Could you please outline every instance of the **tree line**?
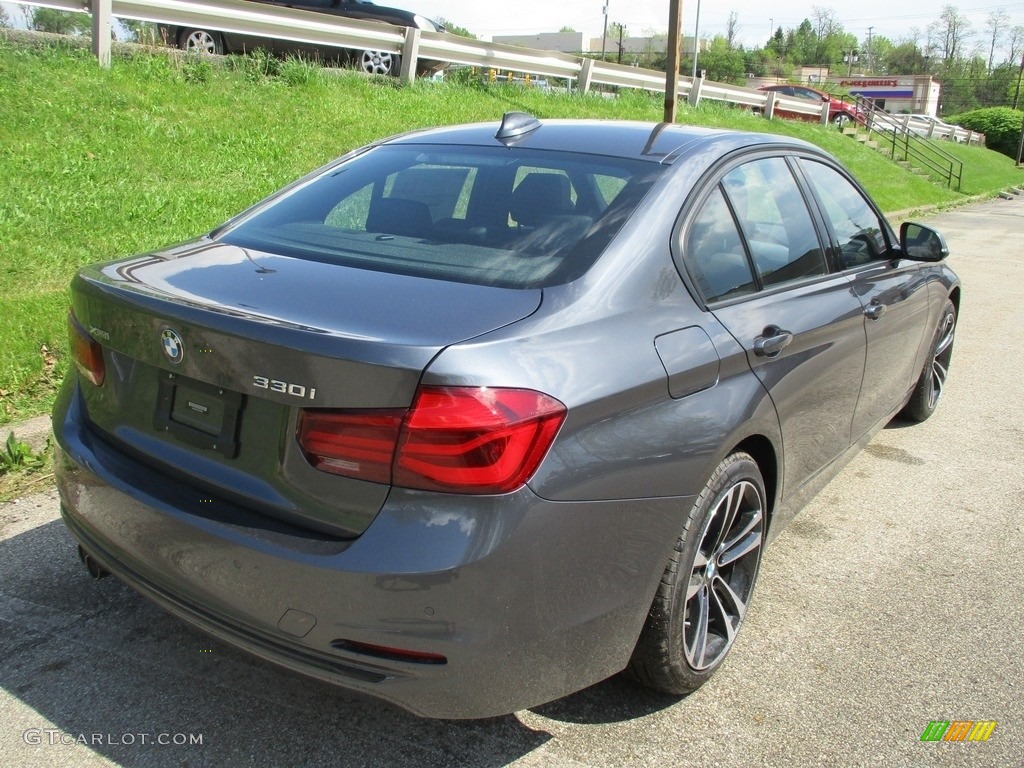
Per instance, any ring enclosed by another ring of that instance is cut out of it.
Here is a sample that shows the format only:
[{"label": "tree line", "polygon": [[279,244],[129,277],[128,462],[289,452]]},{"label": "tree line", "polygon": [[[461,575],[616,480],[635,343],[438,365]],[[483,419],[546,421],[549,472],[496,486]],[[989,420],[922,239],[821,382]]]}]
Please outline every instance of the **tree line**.
[{"label": "tree line", "polygon": [[[750,77],[774,77],[791,80],[800,67],[827,68],[833,76],[855,74],[871,76],[930,75],[942,84],[941,111],[946,115],[983,107],[1024,105],[1019,83],[1024,69],[1024,25],[1011,25],[1009,15],[1002,7],[990,12],[982,29],[978,29],[953,5],[945,5],[935,20],[923,29],[913,28],[908,36],[895,40],[871,33],[861,38],[845,29],[833,9],[813,5],[811,16],[792,28],[777,27],[764,44],[747,47],[738,42],[739,18],[734,11],[729,16],[725,34],[715,35],[697,55],[697,67],[713,81],[742,84]],[[626,62],[657,69],[665,68],[665,53],[644,55],[627,55]],[[693,63],[692,54],[682,56],[681,71],[689,74]]]}]

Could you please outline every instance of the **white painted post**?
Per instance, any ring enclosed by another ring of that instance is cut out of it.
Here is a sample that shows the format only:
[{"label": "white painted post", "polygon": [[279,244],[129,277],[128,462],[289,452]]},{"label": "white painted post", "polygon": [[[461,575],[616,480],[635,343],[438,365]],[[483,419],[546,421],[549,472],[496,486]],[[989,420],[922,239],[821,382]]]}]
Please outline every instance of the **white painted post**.
[{"label": "white painted post", "polygon": [[829,121],[829,115],[830,101],[824,101],[822,105],[820,120],[822,125],[827,125]]},{"label": "white painted post", "polygon": [[593,59],[589,58],[584,58],[579,80],[579,88],[580,92],[585,94],[589,92],[592,81],[592,71],[595,63]]},{"label": "white painted post", "polygon": [[98,60],[100,67],[109,68],[111,63],[112,16],[111,7],[111,0],[92,0],[92,49]]},{"label": "white painted post", "polygon": [[774,115],[775,104],[777,96],[776,91],[769,91],[767,94],[767,100],[763,112],[763,116],[765,119],[772,120]]},{"label": "white painted post", "polygon": [[701,92],[704,79],[702,77],[692,78],[688,99],[689,104],[695,107],[699,105],[701,98]]},{"label": "white painted post", "polygon": [[420,38],[420,29],[412,27],[406,27],[405,41],[402,56],[400,78],[403,83],[410,85],[414,82],[416,76],[418,60],[418,50]]}]

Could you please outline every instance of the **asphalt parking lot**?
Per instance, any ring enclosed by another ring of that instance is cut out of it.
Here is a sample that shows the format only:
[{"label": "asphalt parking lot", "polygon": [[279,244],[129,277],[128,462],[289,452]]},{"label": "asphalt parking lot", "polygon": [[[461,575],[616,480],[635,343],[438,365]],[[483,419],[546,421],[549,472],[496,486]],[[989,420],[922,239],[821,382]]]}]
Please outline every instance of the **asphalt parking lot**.
[{"label": "asphalt parking lot", "polygon": [[[947,235],[965,291],[950,380],[938,413],[922,426],[890,425],[819,495],[767,551],[751,613],[728,661],[712,682],[687,699],[662,698],[617,677],[560,701],[502,718],[470,722],[430,722],[280,670],[195,633],[112,579],[90,581],[61,522],[53,490],[0,506],[0,759],[5,766],[290,766],[294,765],[411,766],[1024,766],[1024,380],[1020,342],[1024,320],[1024,198],[983,202],[928,219]],[[921,742],[930,721],[996,721],[987,742]]]}]

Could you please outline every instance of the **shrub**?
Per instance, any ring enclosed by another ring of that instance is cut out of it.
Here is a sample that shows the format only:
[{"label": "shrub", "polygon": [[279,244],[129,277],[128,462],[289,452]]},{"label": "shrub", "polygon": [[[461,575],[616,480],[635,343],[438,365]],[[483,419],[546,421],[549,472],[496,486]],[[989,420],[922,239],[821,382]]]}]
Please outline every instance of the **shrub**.
[{"label": "shrub", "polygon": [[1016,159],[1024,117],[1024,112],[1007,107],[995,107],[974,110],[947,118],[947,121],[971,130],[985,134],[987,148],[997,151],[1012,158]]}]

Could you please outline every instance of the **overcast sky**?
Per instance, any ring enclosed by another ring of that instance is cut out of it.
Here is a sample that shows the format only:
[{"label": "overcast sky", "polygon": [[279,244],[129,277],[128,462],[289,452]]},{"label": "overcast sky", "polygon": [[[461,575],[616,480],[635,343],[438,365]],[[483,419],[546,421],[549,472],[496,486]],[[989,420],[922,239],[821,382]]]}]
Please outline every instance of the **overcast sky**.
[{"label": "overcast sky", "polygon": [[[609,3],[608,21],[625,25],[629,34],[641,36],[650,31],[665,32],[668,25],[669,0],[498,0],[378,0],[378,4],[400,7],[433,18],[441,17],[468,29],[482,39],[490,39],[495,35],[531,34],[557,31],[565,25],[593,37],[601,37],[604,2]],[[943,0],[846,0],[840,3],[810,0],[705,0],[700,8],[701,36],[711,37],[724,32],[730,11],[737,12],[739,40],[749,47],[764,44],[774,27],[792,28],[811,16],[815,6],[832,9],[845,30],[864,40],[872,26],[874,35],[883,35],[895,41],[908,36],[916,26],[920,31],[923,46],[927,26],[939,17]],[[1024,25],[1024,1],[975,0],[950,3],[969,19],[977,33],[976,42],[982,44],[987,16],[1000,7],[1008,13],[1011,25]],[[693,35],[697,5],[696,0],[683,0],[683,30],[686,35]],[[10,11],[18,6],[1,3]],[[983,46],[987,55],[987,39]]]}]

